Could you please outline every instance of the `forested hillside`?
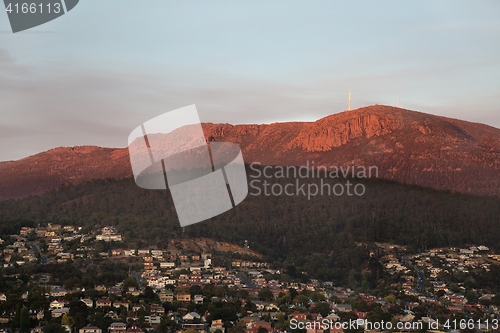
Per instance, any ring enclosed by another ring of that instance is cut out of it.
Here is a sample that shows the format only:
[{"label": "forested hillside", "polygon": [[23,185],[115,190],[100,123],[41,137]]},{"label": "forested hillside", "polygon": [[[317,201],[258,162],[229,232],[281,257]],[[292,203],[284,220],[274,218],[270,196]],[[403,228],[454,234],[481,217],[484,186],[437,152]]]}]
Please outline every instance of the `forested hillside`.
[{"label": "forested hillside", "polygon": [[[367,190],[363,196],[317,196],[310,199],[303,196],[249,196],[236,208],[210,220],[181,229],[168,191],[143,190],[137,187],[131,179],[120,180],[100,180],[76,186],[64,187],[46,194],[15,201],[0,202],[0,237],[25,224],[45,223],[49,222],[76,225],[95,230],[106,225],[116,226],[123,235],[127,245],[141,247],[161,244],[172,238],[202,236],[242,244],[247,239],[252,249],[265,255],[267,259],[284,267],[292,265],[317,277],[339,280],[347,280],[350,271],[359,271],[368,261],[371,242],[389,242],[409,246],[415,249],[444,246],[487,245],[497,252],[500,235],[500,198],[449,193],[380,180],[362,180]],[[307,179],[307,182],[319,182],[319,179]],[[295,180],[279,179],[283,183]]]}]

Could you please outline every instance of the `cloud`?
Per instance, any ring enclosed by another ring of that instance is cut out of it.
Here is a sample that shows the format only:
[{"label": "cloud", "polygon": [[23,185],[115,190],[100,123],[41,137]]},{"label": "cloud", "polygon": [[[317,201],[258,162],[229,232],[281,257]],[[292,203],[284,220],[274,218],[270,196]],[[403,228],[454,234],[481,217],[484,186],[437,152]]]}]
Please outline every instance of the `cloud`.
[{"label": "cloud", "polygon": [[456,32],[468,28],[465,24],[457,22],[450,22],[446,23],[442,23],[423,25],[418,26],[410,28],[409,31],[412,32],[422,32],[426,33],[441,32]]},{"label": "cloud", "polygon": [[12,75],[21,70],[23,70],[21,66],[17,65],[14,59],[8,51],[7,49],[0,48],[0,78],[2,78],[2,81],[0,81],[0,84],[3,80],[8,79],[8,76]]},{"label": "cloud", "polygon": [[346,109],[348,88],[353,88],[353,106],[359,107],[378,103],[396,105],[400,96],[404,107],[451,117],[486,122],[500,128],[500,120],[492,110],[496,97],[490,96],[491,103],[481,104],[482,113],[470,112],[478,109],[459,100],[452,101],[454,97],[452,93],[439,103],[429,97],[429,92],[421,92],[423,82],[439,82],[451,73],[456,72],[457,67],[420,70],[411,67],[385,73],[377,72],[349,77],[332,75],[326,79],[313,79],[303,80],[299,77],[292,78],[288,82],[251,78],[206,70],[166,68],[154,73],[134,69],[122,70],[90,68],[79,64],[59,63],[39,69],[19,66],[6,50],[0,49],[0,114],[3,120],[0,129],[0,160],[16,159],[58,146],[91,145],[114,147],[126,147],[129,132],[139,124],[162,113],[192,104],[196,104],[202,121],[218,123],[267,123],[279,121],[312,121]]},{"label": "cloud", "polygon": [[[39,73],[33,70],[20,75],[14,75],[11,67],[8,80],[0,80],[0,110],[3,120],[0,136],[0,160],[24,158],[27,150],[32,154],[58,146],[91,145],[125,147],[129,132],[139,124],[161,113],[192,104],[196,104],[202,121],[229,123],[267,123],[276,121],[313,120],[342,109],[335,107],[333,99],[321,97],[327,93],[324,89],[282,84],[230,77],[219,78],[209,84],[193,83],[192,79],[167,80],[157,75],[139,75],[133,72],[123,73],[107,70],[83,69],[75,70],[61,69],[47,73]],[[17,142],[15,149],[11,142]],[[10,66],[15,66],[10,58]],[[2,78],[8,76],[2,72]],[[65,68],[63,63],[59,68]]]},{"label": "cloud", "polygon": [[14,62],[12,57],[10,55],[6,49],[0,49],[0,66],[2,66],[2,67],[6,65],[11,64]]}]

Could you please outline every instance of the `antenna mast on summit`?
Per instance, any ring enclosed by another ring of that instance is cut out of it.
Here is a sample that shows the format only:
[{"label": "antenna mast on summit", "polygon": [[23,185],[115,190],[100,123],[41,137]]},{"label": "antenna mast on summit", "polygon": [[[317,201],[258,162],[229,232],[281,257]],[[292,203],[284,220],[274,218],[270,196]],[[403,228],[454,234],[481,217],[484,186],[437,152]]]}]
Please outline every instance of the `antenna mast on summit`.
[{"label": "antenna mast on summit", "polygon": [[348,101],[348,111],[352,110],[351,109],[351,105],[352,97],[351,90],[349,90]]}]

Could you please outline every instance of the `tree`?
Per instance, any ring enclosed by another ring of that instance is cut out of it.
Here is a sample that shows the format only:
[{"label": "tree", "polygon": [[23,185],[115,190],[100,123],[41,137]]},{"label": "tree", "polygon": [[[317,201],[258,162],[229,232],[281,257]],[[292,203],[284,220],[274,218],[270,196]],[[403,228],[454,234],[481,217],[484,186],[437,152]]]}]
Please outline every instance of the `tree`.
[{"label": "tree", "polygon": [[87,275],[86,275],[82,278],[81,283],[82,287],[87,288],[85,289],[90,289],[94,288],[95,284],[95,283],[91,276]]},{"label": "tree", "polygon": [[188,329],[183,332],[184,333],[198,333],[198,331],[194,329]]},{"label": "tree", "polygon": [[179,328],[179,326],[176,321],[166,318],[162,318],[160,325],[159,325],[157,330],[162,333],[165,333],[175,331]]},{"label": "tree", "polygon": [[324,295],[318,292],[313,292],[312,294],[311,292],[310,298],[315,302],[321,301],[325,301],[325,299]]},{"label": "tree", "polygon": [[89,309],[86,304],[79,300],[72,300],[69,305],[70,309],[69,314],[73,321],[73,326],[71,327],[75,327],[77,330],[79,329],[87,324],[87,318],[89,313]]},{"label": "tree", "polygon": [[309,303],[309,297],[304,295],[299,295],[294,299],[294,303],[295,302],[300,305],[307,306]]},{"label": "tree", "polygon": [[69,277],[64,283],[64,285],[68,290],[73,289],[81,284],[81,280],[77,277]]},{"label": "tree", "polygon": [[50,323],[44,327],[43,330],[44,333],[67,333],[66,329],[59,324],[55,323]]},{"label": "tree", "polygon": [[245,331],[243,327],[237,325],[235,326],[234,326],[230,328],[229,327],[228,333],[245,333]]},{"label": "tree", "polygon": [[18,328],[16,327],[20,327],[21,318],[22,304],[21,302],[17,302],[17,303],[15,306],[15,314],[13,322],[13,327]]},{"label": "tree", "polygon": [[257,307],[252,301],[248,300],[247,301],[243,308],[245,311],[249,311],[253,312],[257,311]]},{"label": "tree", "polygon": [[194,285],[190,287],[189,291],[191,295],[199,294],[202,293],[202,289],[201,286],[197,285]]},{"label": "tree", "polygon": [[368,313],[367,318],[368,321],[373,322],[380,322],[385,321],[383,322],[388,322],[391,320],[391,316],[389,312],[385,312],[378,306]]},{"label": "tree", "polygon": [[155,293],[151,287],[147,286],[144,291],[144,297],[149,300],[154,300],[158,297],[156,293]]},{"label": "tree", "polygon": [[355,300],[351,301],[352,308],[359,311],[368,312],[370,309],[366,301],[359,297],[358,296]]},{"label": "tree", "polygon": [[75,324],[75,322],[74,318],[67,313],[66,313],[62,316],[61,323],[62,325],[66,325],[72,328]]},{"label": "tree", "polygon": [[126,290],[127,289],[130,287],[132,287],[138,289],[139,287],[138,283],[136,278],[132,276],[128,276],[123,282],[123,286]]},{"label": "tree", "polygon": [[30,329],[29,312],[27,307],[23,306],[21,311],[20,320],[20,329],[21,333],[28,333]]},{"label": "tree", "polygon": [[263,301],[268,300],[270,301],[271,300],[274,298],[274,294],[272,292],[269,288],[261,288],[258,293],[258,295],[259,299]]},{"label": "tree", "polygon": [[292,278],[297,278],[297,271],[295,266],[293,265],[289,265],[286,267],[286,271],[288,275]]},{"label": "tree", "polygon": [[322,317],[326,317],[330,313],[331,309],[328,303],[324,302],[316,303],[312,310],[313,313],[320,313]]},{"label": "tree", "polygon": [[397,300],[396,296],[393,294],[391,294],[387,296],[383,299],[387,302],[392,304],[396,302]]}]

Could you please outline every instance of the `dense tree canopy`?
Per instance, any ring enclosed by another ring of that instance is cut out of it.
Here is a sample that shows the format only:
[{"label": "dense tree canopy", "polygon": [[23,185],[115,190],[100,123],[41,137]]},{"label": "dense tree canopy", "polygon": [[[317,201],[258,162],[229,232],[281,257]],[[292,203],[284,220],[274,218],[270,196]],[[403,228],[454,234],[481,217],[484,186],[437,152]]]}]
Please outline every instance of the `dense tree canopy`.
[{"label": "dense tree canopy", "polygon": [[[377,262],[371,263],[369,259],[369,244],[375,242],[390,242],[418,249],[445,246],[486,245],[497,250],[500,233],[500,197],[483,197],[437,191],[380,180],[362,180],[367,192],[362,196],[316,196],[309,199],[303,195],[287,196],[249,196],[235,208],[210,220],[186,227],[184,233],[179,225],[169,191],[144,190],[137,187],[131,179],[120,180],[101,180],[76,186],[64,187],[46,194],[15,201],[0,202],[0,236],[13,233],[22,226],[49,222],[76,225],[92,230],[108,225],[117,227],[129,246],[137,246],[164,244],[170,239],[188,236],[214,238],[243,245],[246,239],[251,248],[265,255],[267,260],[281,265],[290,278],[300,278],[303,271],[320,278],[346,282],[350,279],[369,286],[380,276]],[[89,284],[93,276],[82,277],[80,272],[60,271],[67,276],[69,284]],[[109,267],[110,280],[116,279],[116,273],[122,272],[119,278],[123,280],[126,276],[126,267]],[[364,265],[372,273],[360,276],[359,269]],[[319,184],[320,179],[307,179],[302,181]],[[295,179],[277,179],[283,185]]]}]

